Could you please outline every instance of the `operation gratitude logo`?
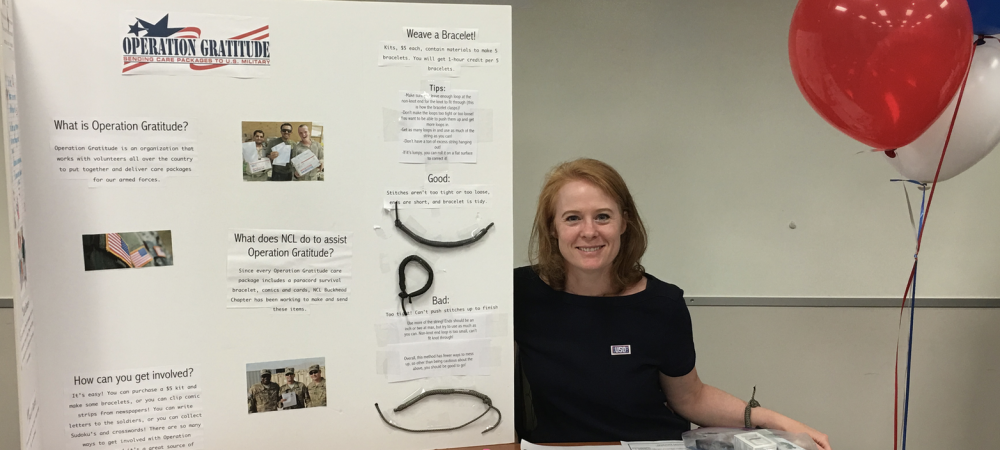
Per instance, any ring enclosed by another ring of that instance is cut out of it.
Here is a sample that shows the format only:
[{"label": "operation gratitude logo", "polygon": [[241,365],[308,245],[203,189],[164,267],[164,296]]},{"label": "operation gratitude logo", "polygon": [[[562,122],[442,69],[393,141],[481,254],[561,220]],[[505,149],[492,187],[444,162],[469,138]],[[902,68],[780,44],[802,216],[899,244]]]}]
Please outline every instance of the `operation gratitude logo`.
[{"label": "operation gratitude logo", "polygon": [[[137,16],[122,28],[127,31],[120,41],[123,54],[123,75],[147,65],[187,66],[188,71],[205,71],[231,66],[270,66],[269,26],[256,19],[256,25],[247,25],[254,18],[239,18],[219,27],[197,23],[171,26],[167,13],[154,22],[144,19],[154,19],[148,16]],[[188,15],[192,17],[212,18],[208,22],[227,22],[224,16]],[[206,35],[230,36],[222,39],[202,38],[202,26]]]}]

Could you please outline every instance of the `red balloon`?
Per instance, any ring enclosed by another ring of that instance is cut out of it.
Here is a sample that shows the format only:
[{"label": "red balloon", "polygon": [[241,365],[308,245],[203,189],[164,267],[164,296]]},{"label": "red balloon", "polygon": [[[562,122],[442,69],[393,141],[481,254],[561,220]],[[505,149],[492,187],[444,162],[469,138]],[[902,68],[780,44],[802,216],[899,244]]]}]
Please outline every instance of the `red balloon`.
[{"label": "red balloon", "polygon": [[812,107],[828,122],[853,138],[878,149],[892,149],[908,145],[926,131],[955,96],[969,66],[973,40],[971,15],[966,0],[800,0],[793,15],[789,36],[789,55],[792,71],[799,88]]}]

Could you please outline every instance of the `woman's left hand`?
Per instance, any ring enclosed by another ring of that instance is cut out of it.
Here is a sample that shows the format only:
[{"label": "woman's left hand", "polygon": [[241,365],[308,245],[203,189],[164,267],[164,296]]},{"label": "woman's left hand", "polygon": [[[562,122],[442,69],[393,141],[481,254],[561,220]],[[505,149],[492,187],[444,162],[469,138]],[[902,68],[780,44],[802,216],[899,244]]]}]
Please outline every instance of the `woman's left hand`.
[{"label": "woman's left hand", "polygon": [[[733,427],[742,427],[744,423],[744,410],[746,403],[727,393],[702,382],[697,373],[697,369],[692,369],[689,374],[678,377],[670,377],[660,373],[661,386],[666,396],[669,407],[676,413],[690,421],[702,426]],[[751,424],[762,428],[773,429],[794,433],[804,433],[814,440],[820,450],[832,450],[828,436],[802,423],[763,407],[751,408]]]},{"label": "woman's left hand", "polygon": [[821,450],[833,450],[829,442],[829,437],[825,434],[807,425],[776,413],[775,423],[768,427],[792,433],[803,433],[809,435]]}]

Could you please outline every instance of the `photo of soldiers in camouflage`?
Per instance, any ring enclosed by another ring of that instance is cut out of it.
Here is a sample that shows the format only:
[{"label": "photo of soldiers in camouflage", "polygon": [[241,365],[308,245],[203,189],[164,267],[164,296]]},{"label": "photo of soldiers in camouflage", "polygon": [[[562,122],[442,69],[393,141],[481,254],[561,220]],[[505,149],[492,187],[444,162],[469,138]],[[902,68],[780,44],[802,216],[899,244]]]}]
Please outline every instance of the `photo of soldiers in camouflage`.
[{"label": "photo of soldiers in camouflage", "polygon": [[85,271],[112,269],[138,268],[173,265],[172,240],[171,231],[167,230],[154,231],[124,232],[86,235],[82,236]]},{"label": "photo of soldiers in camouflage", "polygon": [[242,164],[244,181],[324,181],[324,159],[323,126],[308,122],[254,122],[244,121],[242,125]]},{"label": "photo of soldiers in camouflage", "polygon": [[[248,391],[247,399],[248,413],[301,409],[326,406],[325,358],[307,358],[304,359],[247,364],[246,370]],[[309,380],[304,382],[299,380]]]}]

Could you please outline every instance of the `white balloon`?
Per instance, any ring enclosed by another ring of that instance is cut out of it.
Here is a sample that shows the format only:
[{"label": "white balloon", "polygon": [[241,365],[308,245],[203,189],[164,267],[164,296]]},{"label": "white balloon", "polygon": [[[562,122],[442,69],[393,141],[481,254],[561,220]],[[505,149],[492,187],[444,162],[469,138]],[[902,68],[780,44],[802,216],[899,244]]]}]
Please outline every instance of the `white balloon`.
[{"label": "white balloon", "polygon": [[[987,43],[976,48],[962,101],[938,180],[943,181],[958,175],[978,162],[1000,143],[1000,43],[995,39],[988,39]],[[931,127],[912,143],[895,150],[896,158],[890,158],[887,153],[885,158],[903,177],[922,182],[933,182],[958,98],[958,94]]]}]

